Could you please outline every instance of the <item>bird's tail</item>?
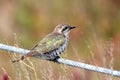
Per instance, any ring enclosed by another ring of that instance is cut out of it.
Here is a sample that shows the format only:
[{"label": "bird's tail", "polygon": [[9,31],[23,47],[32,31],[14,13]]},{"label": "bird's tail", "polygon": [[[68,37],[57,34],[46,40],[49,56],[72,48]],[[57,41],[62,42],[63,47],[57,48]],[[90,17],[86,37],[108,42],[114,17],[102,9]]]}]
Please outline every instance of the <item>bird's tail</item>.
[{"label": "bird's tail", "polygon": [[22,57],[21,55],[21,58],[14,60],[12,60],[13,63],[21,61],[23,61],[25,58],[24,54]]},{"label": "bird's tail", "polygon": [[20,56],[22,57],[16,60],[11,61],[14,63],[17,62],[22,61],[27,57],[33,57],[35,55],[40,54],[38,52],[33,50],[34,51],[31,51],[26,54],[22,56]]}]

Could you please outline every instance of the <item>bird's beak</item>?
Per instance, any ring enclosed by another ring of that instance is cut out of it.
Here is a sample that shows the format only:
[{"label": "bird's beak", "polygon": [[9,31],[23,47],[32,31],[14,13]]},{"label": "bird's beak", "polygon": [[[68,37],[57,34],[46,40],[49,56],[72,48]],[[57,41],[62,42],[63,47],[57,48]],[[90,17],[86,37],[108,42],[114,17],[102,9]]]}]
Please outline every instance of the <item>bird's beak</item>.
[{"label": "bird's beak", "polygon": [[73,29],[77,27],[71,26],[70,29]]}]

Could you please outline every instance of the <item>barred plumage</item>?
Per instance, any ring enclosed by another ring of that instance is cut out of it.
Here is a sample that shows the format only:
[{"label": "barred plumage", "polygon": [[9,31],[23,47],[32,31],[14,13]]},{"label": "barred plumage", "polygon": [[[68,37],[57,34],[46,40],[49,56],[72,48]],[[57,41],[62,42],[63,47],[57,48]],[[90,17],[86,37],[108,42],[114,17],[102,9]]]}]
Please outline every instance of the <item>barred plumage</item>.
[{"label": "barred plumage", "polygon": [[49,52],[45,53],[42,58],[44,59],[53,60],[57,57],[59,57],[61,53],[62,54],[64,52],[68,45],[69,39],[70,38],[66,38],[66,40],[64,44],[57,49]]},{"label": "barred plumage", "polygon": [[54,60],[55,58],[60,56],[60,54],[62,54],[64,52],[68,45],[69,39],[70,38],[66,38],[66,40],[64,44],[57,49],[53,50],[52,51],[41,54],[35,55],[35,57],[38,57],[44,59],[50,60]]}]

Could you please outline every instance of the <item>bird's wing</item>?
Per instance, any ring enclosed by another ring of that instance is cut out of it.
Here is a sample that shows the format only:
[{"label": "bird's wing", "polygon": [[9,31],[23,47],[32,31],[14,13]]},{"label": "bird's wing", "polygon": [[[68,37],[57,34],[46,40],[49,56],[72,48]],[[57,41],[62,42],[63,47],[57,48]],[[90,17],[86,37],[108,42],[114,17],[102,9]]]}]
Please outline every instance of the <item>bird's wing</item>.
[{"label": "bird's wing", "polygon": [[[44,38],[43,37],[43,41],[42,39],[39,44],[34,47],[35,48],[31,50],[36,52],[35,53],[31,53],[32,55],[30,56],[33,56],[37,54],[40,54],[48,52],[56,49],[63,45],[65,41],[65,37],[64,36],[59,34],[54,34],[56,35],[49,35]],[[30,54],[29,53],[29,55],[30,55]]]}]

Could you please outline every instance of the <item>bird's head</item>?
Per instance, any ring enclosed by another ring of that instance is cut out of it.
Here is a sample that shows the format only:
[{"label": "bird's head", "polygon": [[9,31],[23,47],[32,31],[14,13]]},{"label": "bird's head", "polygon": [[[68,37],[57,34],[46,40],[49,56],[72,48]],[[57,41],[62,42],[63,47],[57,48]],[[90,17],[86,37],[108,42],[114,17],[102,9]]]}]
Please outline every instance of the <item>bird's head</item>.
[{"label": "bird's head", "polygon": [[60,34],[62,34],[66,36],[68,36],[71,30],[75,28],[76,27],[64,24],[60,24],[59,26],[58,24],[54,30],[54,32],[56,32]]}]

